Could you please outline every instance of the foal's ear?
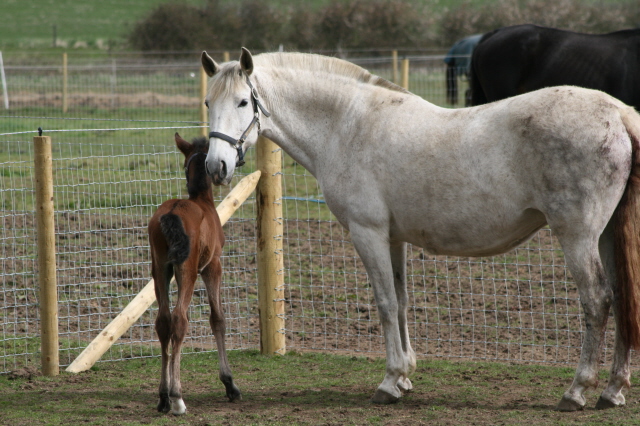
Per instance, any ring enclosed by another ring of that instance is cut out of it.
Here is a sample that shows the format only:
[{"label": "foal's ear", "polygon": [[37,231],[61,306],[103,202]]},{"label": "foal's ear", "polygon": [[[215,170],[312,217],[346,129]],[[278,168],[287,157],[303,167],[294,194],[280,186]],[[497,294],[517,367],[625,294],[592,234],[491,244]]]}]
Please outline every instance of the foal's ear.
[{"label": "foal's ear", "polygon": [[241,50],[241,54],[239,62],[242,70],[248,75],[252,75],[251,74],[253,70],[253,61],[252,56],[249,50],[242,46]]},{"label": "foal's ear", "polygon": [[190,153],[192,146],[189,142],[185,140],[176,132],[175,135],[175,142],[179,150],[186,156]]},{"label": "foal's ear", "polygon": [[206,51],[203,51],[201,57],[201,61],[206,74],[210,77],[213,77],[216,73],[220,71],[219,65],[208,55]]}]

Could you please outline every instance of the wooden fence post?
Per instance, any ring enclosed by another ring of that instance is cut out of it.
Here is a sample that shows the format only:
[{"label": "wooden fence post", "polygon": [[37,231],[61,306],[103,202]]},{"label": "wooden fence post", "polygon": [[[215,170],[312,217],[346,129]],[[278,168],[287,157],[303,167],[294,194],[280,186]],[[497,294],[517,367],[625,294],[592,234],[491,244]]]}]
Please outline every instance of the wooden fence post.
[{"label": "wooden fence post", "polygon": [[201,65],[200,70],[200,116],[201,122],[205,126],[201,128],[201,132],[202,136],[208,136],[208,110],[204,103],[205,98],[207,93],[207,82],[208,84],[207,76],[203,67]]},{"label": "wooden fence post", "polygon": [[58,320],[58,304],[56,275],[54,207],[53,196],[52,161],[51,138],[47,136],[36,136],[34,140],[34,154],[36,197],[36,207],[39,296],[41,331],[41,357],[42,373],[47,376],[55,376],[59,374]]},{"label": "wooden fence post", "polygon": [[409,90],[409,60],[407,59],[403,59],[401,65],[401,86],[407,90]]},{"label": "wooden fence post", "polygon": [[281,150],[275,143],[265,137],[260,137],[256,146],[257,168],[262,172],[260,180],[256,189],[257,217],[257,250],[260,335],[261,354],[285,354],[286,350],[284,322],[284,277],[282,191]]},{"label": "wooden fence post", "polygon": [[392,53],[392,79],[393,83],[398,84],[398,58],[397,54],[398,54],[397,50],[393,50]]}]

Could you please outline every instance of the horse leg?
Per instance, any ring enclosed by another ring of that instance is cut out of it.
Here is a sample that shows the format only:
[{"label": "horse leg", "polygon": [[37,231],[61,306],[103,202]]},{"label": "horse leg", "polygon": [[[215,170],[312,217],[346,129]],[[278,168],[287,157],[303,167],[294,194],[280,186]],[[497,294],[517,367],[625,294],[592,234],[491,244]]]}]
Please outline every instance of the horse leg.
[{"label": "horse leg", "polygon": [[[596,405],[596,409],[602,409],[611,408],[625,404],[625,399],[621,389],[630,387],[630,370],[629,366],[630,360],[630,349],[620,334],[619,313],[614,305],[614,316],[616,320],[616,326],[613,361],[608,384],[598,400]],[[611,221],[600,239],[600,252],[607,277],[612,288],[615,288],[617,280],[614,253],[614,239],[613,234],[612,223]]]},{"label": "horse leg", "polygon": [[204,282],[207,289],[208,299],[211,311],[210,316],[210,324],[215,338],[218,351],[219,365],[219,377],[226,389],[226,395],[230,401],[238,401],[242,399],[241,392],[234,383],[230,366],[227,358],[225,341],[226,335],[226,327],[222,302],[220,295],[222,270],[219,258],[214,258],[211,262],[201,273]]},{"label": "horse leg", "polygon": [[558,235],[565,253],[565,259],[577,285],[585,320],[586,330],[583,342],[579,364],[572,385],[564,394],[557,407],[558,411],[572,411],[581,410],[586,402],[584,391],[591,387],[596,388],[598,383],[597,378],[598,374],[599,358],[601,352],[607,319],[612,298],[612,293],[600,257],[598,250],[597,238],[586,236],[568,236]]},{"label": "horse leg", "polygon": [[176,268],[176,280],[178,284],[178,295],[176,305],[171,316],[171,328],[172,354],[170,364],[171,383],[170,384],[169,397],[171,404],[171,410],[174,415],[180,415],[186,413],[186,406],[183,400],[181,390],[180,370],[181,348],[188,329],[188,308],[193,295],[194,287],[197,276],[197,263],[190,261],[197,256],[193,256],[184,263]]},{"label": "horse leg", "polygon": [[376,403],[385,404],[397,402],[402,395],[402,391],[398,387],[398,382],[409,374],[410,369],[409,362],[403,351],[401,335],[398,321],[399,315],[398,304],[394,284],[389,244],[387,234],[381,231],[360,226],[356,224],[350,224],[351,237],[355,247],[364,264],[373,289],[381,324],[384,332],[386,355],[386,372],[385,377],[373,396],[372,402]]},{"label": "horse leg", "polygon": [[408,376],[414,372],[416,367],[416,358],[415,353],[412,348],[410,342],[407,320],[408,295],[406,285],[406,243],[402,243],[391,245],[390,250],[392,267],[396,297],[398,305],[398,323],[403,355],[409,367],[408,375],[401,376],[396,386],[402,391],[405,392],[412,390],[413,386]]},{"label": "horse leg", "polygon": [[158,312],[155,323],[155,327],[161,346],[161,356],[162,360],[161,377],[159,388],[159,401],[157,407],[158,412],[168,413],[170,409],[169,392],[170,383],[169,366],[169,362],[170,356],[169,351],[171,324],[171,317],[169,305],[169,284],[173,273],[171,265],[163,271],[158,271],[155,261],[152,270],[152,275],[154,278],[154,286],[156,297],[158,304]]}]

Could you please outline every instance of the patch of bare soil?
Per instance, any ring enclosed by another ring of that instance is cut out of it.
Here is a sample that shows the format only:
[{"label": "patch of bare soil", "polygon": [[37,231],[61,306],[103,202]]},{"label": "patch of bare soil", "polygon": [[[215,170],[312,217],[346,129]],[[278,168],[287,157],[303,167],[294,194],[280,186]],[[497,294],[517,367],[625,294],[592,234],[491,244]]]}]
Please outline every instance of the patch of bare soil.
[{"label": "patch of bare soil", "polygon": [[[198,97],[192,97],[181,95],[165,95],[149,91],[145,92],[132,94],[110,94],[90,92],[73,94],[69,94],[67,100],[68,108],[79,107],[105,108],[134,107],[138,108],[143,107],[159,107],[163,106],[181,108],[198,108],[200,101]],[[12,93],[10,99],[10,104],[14,107],[23,107],[37,105],[40,107],[46,107],[61,108],[63,100],[62,93]]]},{"label": "patch of bare soil", "polygon": [[[452,357],[515,361],[576,364],[584,328],[576,289],[564,265],[564,259],[557,243],[548,230],[542,230],[528,245],[500,257],[481,259],[431,256],[411,246],[407,258],[407,278],[409,294],[408,323],[413,346],[419,356]],[[288,220],[285,224],[285,308],[287,345],[289,349],[384,355],[384,342],[372,291],[363,266],[343,228],[337,223],[312,220]],[[57,220],[57,237],[60,244],[57,256],[61,338],[70,340],[81,350],[114,318],[149,280],[149,253],[146,232],[146,217],[87,213],[63,213]],[[255,247],[255,225],[253,221],[231,221],[225,228],[227,240],[223,262],[225,311],[227,319],[227,344],[230,349],[259,347]],[[35,270],[33,239],[33,217],[25,216],[5,217],[5,228],[26,241],[22,244],[2,247],[4,273],[8,277],[0,294],[1,310],[13,336],[38,335],[37,287],[33,273],[22,273]],[[209,310],[205,290],[201,285],[195,291],[190,314],[190,332],[186,350],[215,350],[208,320]],[[121,339],[111,359],[127,356],[126,344],[147,345],[157,352],[154,309],[150,309]],[[603,361],[608,361],[611,351],[613,321],[609,321],[609,328]],[[62,364],[73,361],[68,352],[62,354]]]}]

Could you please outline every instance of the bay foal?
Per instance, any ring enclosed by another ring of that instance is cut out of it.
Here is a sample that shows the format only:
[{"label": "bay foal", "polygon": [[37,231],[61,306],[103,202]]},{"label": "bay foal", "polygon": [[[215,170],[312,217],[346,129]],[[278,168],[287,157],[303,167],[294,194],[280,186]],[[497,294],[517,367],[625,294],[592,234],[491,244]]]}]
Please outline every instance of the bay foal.
[{"label": "bay foal", "polygon": [[[175,140],[177,147],[186,156],[184,165],[189,199],[172,199],[164,202],[157,210],[149,222],[148,231],[152,262],[152,273],[158,305],[158,314],[156,320],[156,329],[162,348],[162,368],[159,395],[158,411],[166,413],[170,411],[176,415],[185,414],[186,407],[182,398],[180,375],[180,351],[188,328],[188,309],[199,272],[206,286],[211,313],[210,323],[217,345],[220,368],[219,376],[226,389],[226,394],[230,401],[241,399],[241,393],[234,383],[226,355],[225,340],[225,322],[220,293],[222,271],[220,258],[225,240],[220,221],[212,197],[212,182],[206,173],[204,163],[210,144],[206,138],[195,139],[191,144],[176,133]],[[177,299],[174,310],[170,311],[169,289],[172,276],[175,276],[178,287]],[[170,342],[172,346],[169,354]]]}]

